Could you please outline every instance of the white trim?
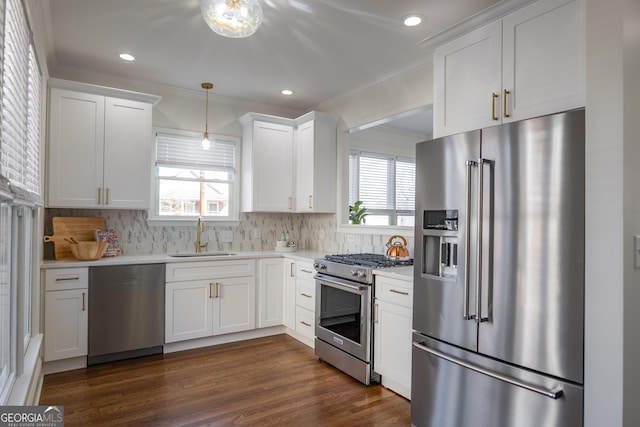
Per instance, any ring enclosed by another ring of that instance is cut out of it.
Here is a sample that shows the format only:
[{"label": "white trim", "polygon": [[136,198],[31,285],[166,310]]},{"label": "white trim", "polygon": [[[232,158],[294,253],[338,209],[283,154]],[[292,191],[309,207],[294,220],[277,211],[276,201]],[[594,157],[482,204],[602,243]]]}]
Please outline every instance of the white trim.
[{"label": "white trim", "polygon": [[42,361],[40,357],[41,349],[43,342],[43,335],[39,334],[31,337],[27,350],[24,356],[24,372],[15,380],[6,405],[37,405],[39,401],[43,378],[42,365]]},{"label": "white trim", "polygon": [[49,78],[48,82],[48,86],[67,90],[77,91],[99,95],[114,97],[149,103],[153,105],[157,104],[161,98],[160,96],[138,92],[102,86],[54,78]]},{"label": "white trim", "polygon": [[255,329],[245,331],[196,339],[165,344],[163,352],[166,354],[181,351],[222,344],[247,340],[281,334],[285,333],[285,326],[282,325],[272,327]]}]

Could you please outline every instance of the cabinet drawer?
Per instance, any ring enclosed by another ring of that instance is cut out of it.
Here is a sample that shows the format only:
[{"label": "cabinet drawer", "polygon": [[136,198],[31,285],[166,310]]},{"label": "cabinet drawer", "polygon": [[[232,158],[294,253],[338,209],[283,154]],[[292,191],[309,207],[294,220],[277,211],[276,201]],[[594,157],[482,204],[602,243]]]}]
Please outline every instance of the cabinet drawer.
[{"label": "cabinet drawer", "polygon": [[389,302],[406,307],[411,308],[413,304],[413,282],[390,278],[386,277],[376,276],[375,283],[375,298],[380,300]]},{"label": "cabinet drawer", "polygon": [[216,278],[251,276],[255,275],[255,260],[238,260],[216,261],[171,263],[166,265],[166,281],[170,282],[190,280],[204,280]]},{"label": "cabinet drawer", "polygon": [[84,289],[88,288],[88,268],[65,268],[61,269],[51,269],[45,270],[44,277],[45,275],[45,291],[53,291],[77,289]]},{"label": "cabinet drawer", "polygon": [[297,306],[296,311],[296,331],[302,335],[310,339],[313,339],[315,335],[315,326],[314,312]]},{"label": "cabinet drawer", "polygon": [[299,260],[296,265],[296,278],[299,280],[303,280],[312,281],[315,274],[315,271],[312,263],[300,262]]},{"label": "cabinet drawer", "polygon": [[301,282],[298,281],[296,284],[296,305],[315,312],[315,286],[313,283]]}]

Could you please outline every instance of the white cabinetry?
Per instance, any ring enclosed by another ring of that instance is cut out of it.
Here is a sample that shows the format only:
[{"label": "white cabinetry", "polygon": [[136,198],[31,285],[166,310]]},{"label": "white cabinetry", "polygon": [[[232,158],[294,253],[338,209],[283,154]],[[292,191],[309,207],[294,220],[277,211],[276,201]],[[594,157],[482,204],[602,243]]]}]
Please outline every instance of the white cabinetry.
[{"label": "white cabinetry", "polygon": [[46,270],[44,275],[45,279],[45,328],[44,361],[46,362],[88,355],[88,268],[66,268]]},{"label": "white cabinetry", "polygon": [[312,263],[304,261],[287,259],[285,262],[285,324],[288,334],[311,347],[314,347],[315,329],[315,281],[313,277],[315,272]]},{"label": "white cabinetry", "polygon": [[306,344],[312,347],[314,346],[315,330],[315,285],[313,264],[309,262],[296,261],[296,278],[295,282],[296,292],[296,313],[295,330],[300,340]]},{"label": "white cabinetry", "polygon": [[584,89],[585,83],[584,15],[583,0],[540,0],[506,16],[501,20],[487,25],[439,47],[434,54],[434,137],[437,137],[582,107],[585,103]]},{"label": "white cabinetry", "polygon": [[258,311],[257,319],[259,328],[274,326],[279,326],[283,324],[283,262],[282,258],[267,258],[258,260],[258,283],[257,290],[258,298],[258,303],[257,307]]},{"label": "white cabinetry", "polygon": [[255,260],[231,260],[229,261],[190,262],[167,264],[166,279],[165,343],[167,343],[255,329]]},{"label": "white cabinetry", "polygon": [[377,275],[375,279],[374,332],[374,371],[381,375],[383,385],[388,388],[409,399],[411,395],[411,364],[413,287],[411,280],[401,280]]},{"label": "white cabinetry", "polygon": [[249,212],[335,212],[337,138],[336,134],[337,118],[318,112],[311,112],[295,120],[255,113],[248,113],[239,119],[243,127],[242,174],[242,211]]},{"label": "white cabinetry", "polygon": [[[50,102],[47,204],[52,207],[109,208],[148,209],[149,199],[152,132],[152,104],[159,99],[153,96],[52,79]],[[111,93],[124,97],[129,96],[136,99],[129,99],[105,95]]]},{"label": "white cabinetry", "polygon": [[252,113],[248,113],[240,118],[243,128],[242,157],[242,211],[263,212],[290,212],[294,210],[293,178],[294,174],[293,164],[294,124],[292,120]]},{"label": "white cabinetry", "polygon": [[283,272],[284,274],[284,289],[283,293],[284,315],[283,323],[289,329],[294,330],[296,321],[296,277],[295,273],[296,269],[296,260],[285,259]]},{"label": "white cabinetry", "polygon": [[330,213],[335,212],[336,203],[337,151],[337,118],[317,112],[311,112],[297,119],[296,140],[296,211],[301,212],[325,212]]}]

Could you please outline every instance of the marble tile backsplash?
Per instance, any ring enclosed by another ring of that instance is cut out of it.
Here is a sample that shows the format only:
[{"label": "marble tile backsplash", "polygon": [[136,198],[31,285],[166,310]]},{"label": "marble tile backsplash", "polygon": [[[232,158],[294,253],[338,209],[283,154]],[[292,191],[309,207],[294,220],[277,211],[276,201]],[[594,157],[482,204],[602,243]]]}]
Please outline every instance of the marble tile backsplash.
[{"label": "marble tile backsplash", "polygon": [[[205,221],[205,230],[202,236],[202,242],[209,242],[206,251],[259,251],[274,250],[275,242],[284,234],[296,241],[300,249],[325,253],[351,253],[368,252],[385,254],[389,235],[351,234],[337,232],[337,216],[332,214],[246,213],[242,213],[239,226],[219,226]],[[129,255],[159,254],[194,251],[197,236],[195,218],[192,226],[175,225],[165,226],[150,225],[146,218],[146,211],[124,210],[102,210],[46,208],[44,229],[47,236],[53,233],[51,218],[58,216],[100,216],[105,218],[107,228],[116,230],[123,253]],[[44,243],[44,259],[54,259],[53,243]],[[223,232],[232,232],[232,243],[223,242]],[[408,239],[410,250],[413,246],[412,239]],[[259,238],[255,238],[257,229]]]}]

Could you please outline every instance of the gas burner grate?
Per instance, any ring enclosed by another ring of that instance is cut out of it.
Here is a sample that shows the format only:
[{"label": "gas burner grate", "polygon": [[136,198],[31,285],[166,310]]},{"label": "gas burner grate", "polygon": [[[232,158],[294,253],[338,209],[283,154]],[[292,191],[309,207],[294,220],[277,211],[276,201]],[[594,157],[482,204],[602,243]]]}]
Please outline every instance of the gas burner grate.
[{"label": "gas burner grate", "polygon": [[389,258],[383,255],[371,253],[360,253],[358,254],[346,254],[326,255],[324,259],[331,261],[344,264],[355,265],[366,267],[388,267],[406,265],[413,265],[413,259],[403,260]]}]

